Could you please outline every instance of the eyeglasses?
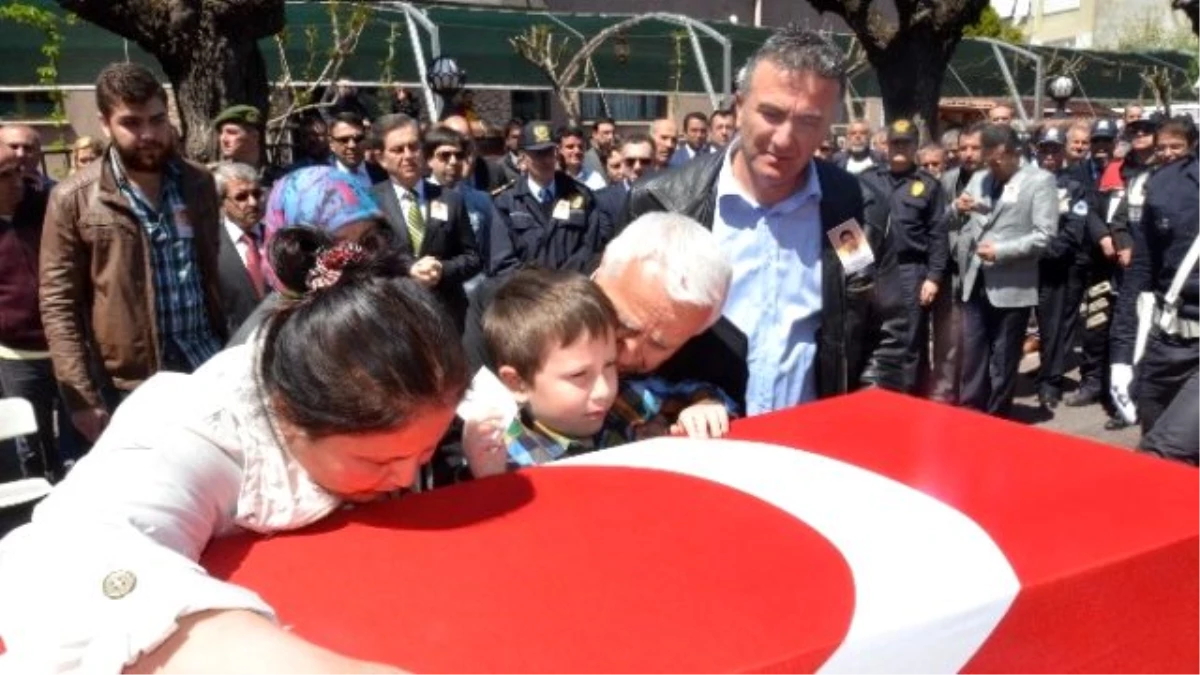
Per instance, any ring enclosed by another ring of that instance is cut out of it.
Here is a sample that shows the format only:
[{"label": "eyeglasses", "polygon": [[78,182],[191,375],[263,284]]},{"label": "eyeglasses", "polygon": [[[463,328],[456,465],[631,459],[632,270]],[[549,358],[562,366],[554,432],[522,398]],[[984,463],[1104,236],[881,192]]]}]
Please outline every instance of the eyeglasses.
[{"label": "eyeglasses", "polygon": [[632,157],[627,157],[623,159],[624,166],[647,165],[652,164],[652,160],[650,158]]},{"label": "eyeglasses", "polygon": [[434,156],[438,161],[445,162],[453,160],[462,160],[465,154],[461,151],[453,150],[444,150],[435,152]]},{"label": "eyeglasses", "polygon": [[228,195],[229,198],[236,202],[241,203],[245,202],[252,197],[260,201],[264,192],[260,189],[252,189],[250,190],[242,191],[235,194]]},{"label": "eyeglasses", "polygon": [[356,144],[362,144],[365,140],[365,134],[354,134],[356,135],[342,136],[333,136],[332,140],[337,143],[347,145],[352,143]]}]

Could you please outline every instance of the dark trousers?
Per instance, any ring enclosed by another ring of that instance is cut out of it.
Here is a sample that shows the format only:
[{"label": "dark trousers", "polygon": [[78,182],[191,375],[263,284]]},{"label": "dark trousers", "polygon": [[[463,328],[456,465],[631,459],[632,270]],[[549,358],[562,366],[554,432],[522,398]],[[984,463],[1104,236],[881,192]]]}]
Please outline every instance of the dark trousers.
[{"label": "dark trousers", "polygon": [[1075,268],[1048,262],[1041,267],[1039,277],[1039,304],[1036,311],[1039,334],[1040,367],[1037,377],[1038,392],[1061,394],[1068,358],[1077,338],[1080,300],[1083,291],[1082,282],[1078,280],[1081,275]]},{"label": "dark trousers", "polygon": [[[1082,295],[1085,305],[1083,312],[1083,332],[1081,342],[1080,387],[1096,388],[1106,392],[1108,388],[1109,364],[1109,335],[1118,286],[1121,279],[1120,268],[1111,262],[1094,260],[1087,270],[1086,292]],[[1110,290],[1101,290],[1106,282]]]},{"label": "dark trousers", "polygon": [[38,426],[38,433],[22,440],[26,450],[23,454],[15,440],[0,442],[0,481],[14,480],[26,477],[46,477],[48,472],[59,476],[62,468],[54,435],[54,412],[58,398],[57,384],[54,377],[51,359],[19,360],[0,359],[0,389],[5,397],[18,397],[29,401],[33,408]]},{"label": "dark trousers", "polygon": [[1200,452],[1200,383],[1198,377],[1200,350],[1196,339],[1187,340],[1167,335],[1155,329],[1149,337],[1144,355],[1138,366],[1136,402],[1143,433],[1138,449],[1196,466]]},{"label": "dark trousers", "polygon": [[947,274],[947,286],[940,289],[931,307],[933,340],[932,345],[932,387],[931,398],[938,401],[954,404],[959,403],[962,372],[963,319],[960,284],[957,274]]},{"label": "dark trousers", "polygon": [[1024,338],[1029,315],[1029,308],[999,308],[992,305],[983,289],[983,280],[979,279],[963,308],[964,320],[962,403],[966,407],[1004,417],[1009,415],[1014,397]]},{"label": "dark trousers", "polygon": [[897,277],[905,307],[907,323],[905,337],[905,379],[910,392],[920,396],[927,396],[930,390],[929,341],[929,310],[920,305],[920,290],[926,278],[927,266],[923,263],[900,263],[897,267]]}]

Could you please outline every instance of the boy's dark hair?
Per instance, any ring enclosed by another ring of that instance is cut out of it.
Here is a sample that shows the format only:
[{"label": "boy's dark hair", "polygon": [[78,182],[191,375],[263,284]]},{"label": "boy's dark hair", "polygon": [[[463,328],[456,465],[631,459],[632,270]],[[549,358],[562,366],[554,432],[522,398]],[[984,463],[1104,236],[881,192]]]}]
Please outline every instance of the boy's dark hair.
[{"label": "boy's dark hair", "polygon": [[[361,260],[346,264],[335,284],[285,301],[266,323],[259,370],[266,394],[278,403],[280,415],[312,437],[384,431],[401,427],[428,408],[454,404],[462,397],[468,382],[465,354],[458,333],[439,301],[428,291],[408,277],[409,261],[384,247],[369,248]],[[268,253],[279,280],[295,289],[315,266],[319,255],[333,244],[325,233],[307,228],[287,228],[274,235]]]},{"label": "boy's dark hair", "polygon": [[439,147],[452,146],[465,153],[467,151],[468,139],[461,133],[451,128],[437,125],[424,134],[422,150],[425,158],[430,159]]},{"label": "boy's dark hair", "polygon": [[167,101],[165,90],[153,73],[146,67],[132,62],[112,63],[101,70],[96,81],[96,106],[104,118],[109,118],[115,106],[121,104],[143,105],[154,98],[160,99],[165,105]]},{"label": "boy's dark hair", "polygon": [[497,369],[502,366],[511,366],[522,379],[528,382],[541,370],[551,350],[572,344],[582,336],[600,337],[614,333],[618,325],[617,313],[610,300],[592,280],[581,274],[572,271],[531,268],[516,272],[496,293],[483,316],[483,332],[489,355]]}]

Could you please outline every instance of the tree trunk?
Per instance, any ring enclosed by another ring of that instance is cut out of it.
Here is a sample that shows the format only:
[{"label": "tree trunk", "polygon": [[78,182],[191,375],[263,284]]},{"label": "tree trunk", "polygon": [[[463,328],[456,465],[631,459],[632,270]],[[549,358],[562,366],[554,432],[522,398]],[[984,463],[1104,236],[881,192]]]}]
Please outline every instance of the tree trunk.
[{"label": "tree trunk", "polygon": [[877,57],[871,59],[871,63],[876,72],[887,121],[904,117],[913,119],[927,135],[925,141],[936,140],[938,132],[938,103],[941,95],[942,83],[957,41],[939,49],[930,45],[946,43],[925,30],[897,35]]},{"label": "tree trunk", "polygon": [[253,105],[267,115],[269,87],[265,62],[255,39],[245,35],[227,34],[206,30],[186,41],[177,41],[171,45],[171,52],[158,54],[158,59],[174,89],[183,135],[183,148],[188,156],[198,161],[208,161],[215,158],[215,149],[209,122],[228,105],[243,103]]},{"label": "tree trunk", "polygon": [[279,33],[286,23],[284,0],[57,0],[59,5],[90,22],[136,43],[158,60],[173,87],[182,128],[184,153],[201,162],[213,155],[209,123],[222,109],[232,104],[245,103],[258,107],[265,118],[268,113],[269,87],[264,60],[257,44],[258,40]]}]

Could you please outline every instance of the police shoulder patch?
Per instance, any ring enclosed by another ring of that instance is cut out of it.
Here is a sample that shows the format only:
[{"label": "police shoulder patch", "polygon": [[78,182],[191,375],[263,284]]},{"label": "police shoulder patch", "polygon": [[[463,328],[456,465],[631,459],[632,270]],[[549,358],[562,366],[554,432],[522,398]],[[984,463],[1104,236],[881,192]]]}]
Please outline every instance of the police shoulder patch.
[{"label": "police shoulder patch", "polygon": [[924,194],[925,190],[925,186],[923,181],[917,180],[912,183],[910,191],[912,197],[919,197]]},{"label": "police shoulder patch", "polygon": [[1072,212],[1076,215],[1082,217],[1087,216],[1089,210],[1087,204],[1085,200],[1078,200],[1072,208]]}]

